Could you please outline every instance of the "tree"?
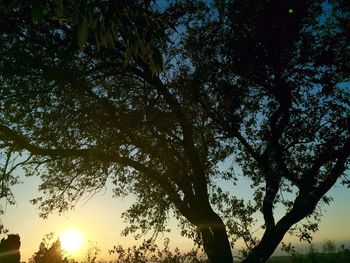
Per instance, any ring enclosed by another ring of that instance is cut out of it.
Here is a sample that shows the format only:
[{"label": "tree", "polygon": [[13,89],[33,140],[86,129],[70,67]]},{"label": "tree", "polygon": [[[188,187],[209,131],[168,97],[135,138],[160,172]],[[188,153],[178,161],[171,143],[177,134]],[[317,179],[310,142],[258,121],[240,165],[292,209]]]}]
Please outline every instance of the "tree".
[{"label": "tree", "polygon": [[62,249],[61,246],[60,240],[58,238],[56,241],[52,242],[53,234],[51,233],[45,236],[40,244],[39,249],[32,257],[29,261],[31,263],[53,263],[51,262],[58,263],[68,263],[72,262],[73,263],[75,261],[70,260],[66,257],[65,257]]},{"label": "tree", "polygon": [[58,24],[72,27],[75,32],[79,48],[83,49],[85,44],[89,37],[95,39],[95,43],[98,49],[101,47],[111,47],[122,46],[126,51],[126,63],[132,56],[136,56],[151,64],[154,72],[159,71],[162,66],[162,59],[158,49],[166,39],[166,35],[164,29],[166,21],[161,19],[157,10],[153,6],[157,4],[150,0],[122,1],[92,1],[70,0],[66,1],[58,0],[39,2],[28,0],[19,0],[17,1],[9,1],[2,6],[2,16],[11,15],[2,21],[2,25],[5,30],[11,30],[18,26],[18,21],[22,19],[30,20],[35,24],[42,22],[45,18],[49,20],[54,21]]},{"label": "tree", "polygon": [[[292,231],[302,239],[311,240],[310,232],[316,231],[319,217],[317,206],[331,201],[325,194],[338,181],[350,186],[346,172],[349,166],[350,144],[349,33],[349,8],[344,1],[272,1],[214,1],[208,4],[200,3],[172,5],[159,11],[165,17],[176,20],[175,27],[166,28],[170,41],[160,49],[165,62],[162,72],[155,73],[150,62],[132,54],[126,65],[127,50],[117,43],[115,48],[106,47],[98,49],[94,40],[87,39],[83,51],[76,47],[76,32],[68,25],[59,26],[49,19],[35,25],[23,19],[18,21],[17,31],[1,33],[0,50],[2,59],[0,68],[1,98],[0,138],[5,162],[23,166],[29,174],[40,175],[42,196],[34,201],[41,209],[44,217],[54,210],[62,212],[70,208],[85,194],[93,194],[111,180],[117,197],[133,192],[137,201],[122,215],[131,222],[123,234],[137,233],[144,234],[151,228],[157,233],[165,230],[168,217],[175,214],[183,229],[182,233],[202,245],[211,262],[232,262],[231,246],[238,237],[243,238],[248,249],[242,262],[265,262],[288,231]],[[254,194],[251,200],[242,200],[232,193],[224,191],[218,181],[234,182],[240,178],[230,170],[222,171],[220,163],[230,158],[243,169],[243,176],[250,179]],[[256,238],[249,230],[254,223],[254,214],[262,212],[264,235]],[[278,206],[285,206],[285,214],[276,223],[273,211]],[[14,153],[22,153],[25,157],[12,163]],[[189,7],[198,5],[197,9],[189,11]],[[303,218],[308,220],[298,224]]]},{"label": "tree", "polygon": [[5,239],[6,238],[1,239],[0,246],[0,258],[1,262],[6,263],[19,263],[20,261],[20,253],[19,248],[20,250],[20,244],[21,244],[19,235],[9,234],[7,238]]}]

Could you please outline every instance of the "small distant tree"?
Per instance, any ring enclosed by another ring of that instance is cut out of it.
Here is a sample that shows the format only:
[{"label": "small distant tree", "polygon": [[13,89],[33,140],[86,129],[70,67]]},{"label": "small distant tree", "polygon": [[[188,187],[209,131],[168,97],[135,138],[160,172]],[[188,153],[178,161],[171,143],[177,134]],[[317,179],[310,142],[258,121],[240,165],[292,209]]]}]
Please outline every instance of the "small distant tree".
[{"label": "small distant tree", "polygon": [[89,241],[89,243],[88,248],[86,252],[85,259],[84,258],[83,263],[96,263],[101,261],[97,261],[97,257],[101,250],[98,246],[91,241]]},{"label": "small distant tree", "polygon": [[9,234],[7,238],[3,238],[0,243],[0,262],[3,263],[19,263],[20,261],[20,250],[19,252],[21,242],[20,241],[20,237],[19,235]]},{"label": "small distant tree", "polygon": [[74,261],[64,256],[64,253],[61,247],[61,244],[59,239],[58,239],[52,243],[53,235],[54,234],[50,233],[45,236],[40,244],[39,249],[32,257],[29,261],[29,263],[74,263]]}]

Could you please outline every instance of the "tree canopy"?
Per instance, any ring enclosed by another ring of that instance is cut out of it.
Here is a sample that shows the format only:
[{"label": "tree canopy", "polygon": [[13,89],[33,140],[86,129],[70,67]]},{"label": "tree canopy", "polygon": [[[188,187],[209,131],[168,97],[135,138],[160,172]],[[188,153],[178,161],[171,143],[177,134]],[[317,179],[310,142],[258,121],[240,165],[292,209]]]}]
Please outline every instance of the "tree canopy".
[{"label": "tree canopy", "polygon": [[[27,9],[2,10],[0,25],[17,25],[0,33],[0,143],[3,160],[1,197],[11,197],[10,186],[17,181],[12,172],[18,166],[24,167],[28,175],[40,175],[42,196],[32,201],[40,207],[44,217],[54,210],[63,212],[72,207],[83,195],[95,193],[111,180],[116,197],[134,193],[136,201],[122,216],[130,222],[123,234],[144,234],[151,229],[157,232],[165,231],[169,216],[176,216],[182,228],[182,234],[192,238],[203,247],[211,262],[232,262],[231,247],[239,237],[245,241],[247,249],[242,262],[265,262],[289,230],[309,241],[311,232],[317,230],[319,217],[317,206],[330,201],[327,192],[337,181],[350,186],[348,175],[350,149],[349,24],[350,10],[346,1],[245,1],[174,1],[162,8],[153,3],[142,8],[157,14],[163,27],[153,29],[155,35],[165,36],[156,49],[163,61],[161,67],[155,67],[153,61],[139,54],[154,54],[145,46],[137,44],[137,52],[130,52],[119,35],[112,36],[113,45],[98,45],[102,41],[89,36],[81,38],[81,23],[85,23],[83,14],[76,22],[54,19],[50,16],[44,16],[34,24]],[[233,190],[222,189],[224,184],[233,186],[242,176],[250,180],[254,194],[249,201],[237,197]],[[254,236],[249,229],[255,224],[254,215],[261,212],[264,221],[262,237]],[[223,163],[229,159],[243,171],[239,176],[229,168],[223,169]],[[285,207],[285,213],[277,222],[274,215],[275,207]],[[148,28],[134,32],[128,37],[147,35]],[[140,16],[149,21],[150,12],[140,12]],[[107,20],[119,24],[121,17],[111,17]],[[295,225],[306,218],[300,226]]]},{"label": "tree canopy", "polygon": [[34,253],[34,254],[29,260],[30,263],[53,263],[51,262],[58,263],[73,263],[77,262],[73,260],[68,258],[64,255],[64,252],[61,246],[61,243],[59,239],[53,242],[52,240],[53,238],[53,233],[49,233],[51,234],[48,234],[43,238],[41,243],[40,243],[38,251]]}]

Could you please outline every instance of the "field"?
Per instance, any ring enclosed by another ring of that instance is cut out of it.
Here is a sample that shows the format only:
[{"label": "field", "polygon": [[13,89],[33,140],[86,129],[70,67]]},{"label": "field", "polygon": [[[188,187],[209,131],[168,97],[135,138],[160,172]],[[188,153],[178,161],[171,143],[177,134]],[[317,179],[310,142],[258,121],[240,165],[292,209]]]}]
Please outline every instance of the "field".
[{"label": "field", "polygon": [[289,256],[275,256],[270,258],[267,263],[350,263],[350,249],[343,245],[337,248],[333,241],[326,240],[323,245],[321,251],[319,251],[312,246],[310,246],[308,252],[302,254],[298,252],[293,248],[288,251]]}]

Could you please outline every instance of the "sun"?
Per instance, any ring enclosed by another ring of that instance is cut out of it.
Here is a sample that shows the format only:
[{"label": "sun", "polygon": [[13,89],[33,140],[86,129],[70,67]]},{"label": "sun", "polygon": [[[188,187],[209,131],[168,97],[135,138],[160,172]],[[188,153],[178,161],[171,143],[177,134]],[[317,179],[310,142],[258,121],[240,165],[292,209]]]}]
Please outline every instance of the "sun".
[{"label": "sun", "polygon": [[69,253],[73,253],[78,251],[82,245],[83,241],[82,235],[76,230],[68,230],[60,235],[59,240],[60,240],[62,249]]}]

